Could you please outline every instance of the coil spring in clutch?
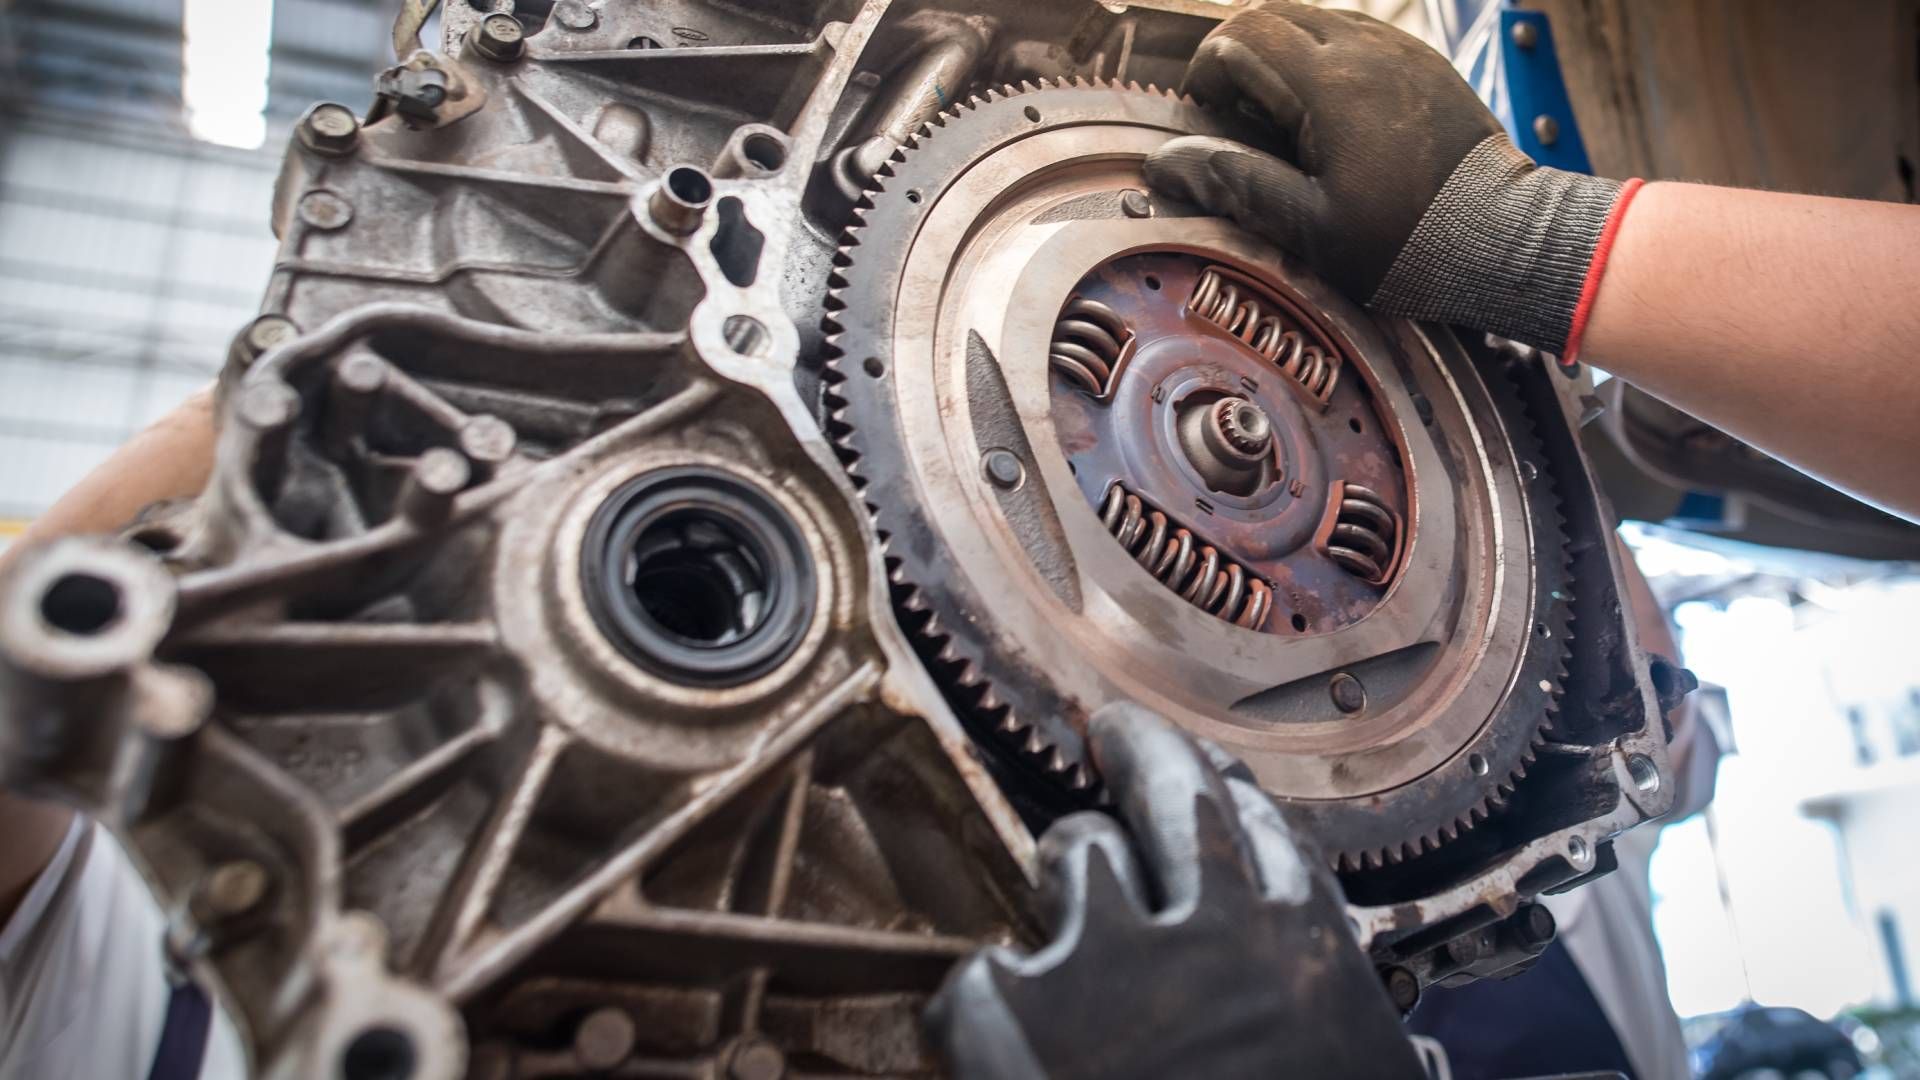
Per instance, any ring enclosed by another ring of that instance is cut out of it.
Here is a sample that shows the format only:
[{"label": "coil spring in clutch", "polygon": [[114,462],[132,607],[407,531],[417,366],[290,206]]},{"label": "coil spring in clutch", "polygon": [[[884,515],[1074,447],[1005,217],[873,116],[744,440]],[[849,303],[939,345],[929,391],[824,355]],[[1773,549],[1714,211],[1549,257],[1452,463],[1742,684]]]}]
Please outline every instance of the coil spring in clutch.
[{"label": "coil spring in clutch", "polygon": [[1337,384],[1341,363],[1340,358],[1305,340],[1299,331],[1287,328],[1277,313],[1269,309],[1267,302],[1249,286],[1229,276],[1217,267],[1209,267],[1200,275],[1188,308],[1230,333],[1296,381],[1320,402],[1329,400]]},{"label": "coil spring in clutch", "polygon": [[1076,385],[1097,397],[1105,394],[1129,333],[1125,323],[1112,309],[1101,303],[1082,297],[1075,297],[1066,306],[1055,326],[1049,349],[1050,366]]},{"label": "coil spring in clutch", "polygon": [[1246,571],[1244,567],[1201,540],[1117,482],[1110,487],[1102,507],[1102,519],[1112,536],[1153,576],[1190,603],[1241,628],[1258,629],[1265,620],[1272,603],[1271,591],[1266,582]]},{"label": "coil spring in clutch", "polygon": [[1397,529],[1395,516],[1379,494],[1364,486],[1348,483],[1342,485],[1335,522],[1328,539],[1327,555],[1350,573],[1375,583],[1384,581],[1392,563]]}]

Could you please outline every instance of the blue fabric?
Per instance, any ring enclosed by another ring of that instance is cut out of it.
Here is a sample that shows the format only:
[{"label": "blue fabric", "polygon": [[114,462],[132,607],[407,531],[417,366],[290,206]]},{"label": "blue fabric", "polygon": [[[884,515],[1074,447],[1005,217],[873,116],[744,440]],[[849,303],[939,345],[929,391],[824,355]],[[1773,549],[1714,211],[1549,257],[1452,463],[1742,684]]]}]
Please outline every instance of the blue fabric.
[{"label": "blue fabric", "polygon": [[1430,988],[1407,1021],[1412,1032],[1436,1039],[1446,1049],[1455,1080],[1496,1080],[1577,1072],[1614,1071],[1631,1078],[1635,1075],[1621,1043],[1565,947],[1556,940],[1526,973],[1506,980],[1482,980],[1460,988]]},{"label": "blue fabric", "polygon": [[211,1006],[209,998],[199,986],[189,981],[173,985],[161,1036],[147,1080],[197,1080],[201,1071],[211,1024]]}]

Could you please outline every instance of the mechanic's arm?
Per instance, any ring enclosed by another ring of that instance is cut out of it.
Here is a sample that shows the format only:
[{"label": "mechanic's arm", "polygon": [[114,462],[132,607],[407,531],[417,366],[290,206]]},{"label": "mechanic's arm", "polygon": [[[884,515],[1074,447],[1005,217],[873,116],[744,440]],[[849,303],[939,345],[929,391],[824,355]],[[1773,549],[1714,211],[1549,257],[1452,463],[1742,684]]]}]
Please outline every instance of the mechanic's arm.
[{"label": "mechanic's arm", "polygon": [[1147,161],[1148,178],[1161,190],[1230,216],[1311,262],[1327,279],[1376,310],[1486,330],[1604,368],[1843,489],[1920,521],[1920,441],[1920,365],[1913,362],[1920,335],[1920,207],[1672,184],[1626,183],[1539,167],[1518,150],[1445,58],[1410,36],[1360,14],[1279,2],[1231,18],[1204,41],[1188,73],[1186,90],[1207,104],[1245,109],[1272,121],[1263,141],[1276,156],[1219,139],[1174,139]]},{"label": "mechanic's arm", "polygon": [[[132,438],[42,515],[0,557],[0,578],[4,576],[22,549],[63,535],[112,531],[129,523],[147,504],[199,493],[211,470],[213,445],[212,388],[194,394],[178,408]],[[65,807],[0,791],[0,834],[7,838],[0,846],[0,927],[4,925],[60,844],[73,814]]]}]

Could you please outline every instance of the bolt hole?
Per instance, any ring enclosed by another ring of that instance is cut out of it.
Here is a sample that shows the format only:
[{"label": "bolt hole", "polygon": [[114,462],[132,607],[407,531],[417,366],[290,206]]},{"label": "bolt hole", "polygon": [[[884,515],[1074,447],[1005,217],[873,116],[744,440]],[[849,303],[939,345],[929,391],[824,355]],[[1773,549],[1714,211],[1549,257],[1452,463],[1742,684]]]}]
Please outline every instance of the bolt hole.
[{"label": "bolt hole", "polygon": [[694,206],[705,206],[711,199],[713,192],[711,181],[701,170],[686,165],[671,169],[666,178],[668,190],[681,201]]},{"label": "bolt hole", "polygon": [[1536,623],[1534,627],[1534,631],[1536,635],[1542,638],[1549,638],[1551,633],[1544,623]]},{"label": "bolt hole", "polygon": [[1024,110],[1024,114],[1029,121],[1038,123],[1041,119],[1041,115],[1039,111],[1036,107],[1029,105]]},{"label": "bolt hole", "polygon": [[770,334],[764,325],[748,315],[735,315],[729,317],[723,325],[723,335],[729,348],[738,354],[751,357],[759,357],[764,355],[770,342]]},{"label": "bolt hole", "polygon": [[1145,276],[1144,281],[1147,288],[1151,290],[1157,291],[1161,289],[1161,281],[1159,277],[1155,275],[1150,274]]},{"label": "bolt hole", "polygon": [[1482,777],[1488,774],[1489,768],[1487,761],[1482,755],[1476,753],[1469,756],[1468,766],[1473,775]]},{"label": "bolt hole", "polygon": [[1566,848],[1568,856],[1576,863],[1584,863],[1588,858],[1590,851],[1588,844],[1582,837],[1575,836],[1569,840]]},{"label": "bolt hole", "polygon": [[917,189],[910,189],[904,194],[909,203],[917,204],[921,202],[922,198],[922,193]]},{"label": "bolt hole", "polygon": [[755,132],[746,136],[741,142],[741,153],[746,160],[760,169],[770,172],[777,171],[784,165],[786,158],[786,150],[780,140],[769,134],[762,132]]},{"label": "bolt hole", "polygon": [[876,357],[868,356],[862,363],[863,370],[870,376],[877,379],[883,376],[885,372],[885,364]]},{"label": "bolt hole", "polygon": [[41,614],[46,623],[63,632],[78,636],[91,636],[109,627],[121,616],[121,593],[117,586],[103,578],[83,572],[74,572],[62,576],[47,589],[41,600]]},{"label": "bolt hole", "polygon": [[645,35],[632,38],[627,44],[627,49],[642,50],[652,50],[662,48],[661,44],[655,39]]},{"label": "bolt hole", "polygon": [[1296,632],[1303,632],[1307,630],[1309,624],[1307,619],[1303,614],[1296,612],[1291,617],[1291,624]]},{"label": "bolt hole", "polygon": [[416,1058],[413,1043],[406,1034],[390,1027],[374,1027],[361,1032],[347,1048],[341,1060],[341,1074],[345,1080],[408,1080],[415,1072]]},{"label": "bolt hole", "polygon": [[1359,435],[1363,430],[1363,426],[1361,422],[1358,418],[1349,418],[1348,425],[1351,431]]},{"label": "bolt hole", "polygon": [[1661,777],[1653,762],[1644,755],[1632,754],[1627,757],[1626,763],[1629,774],[1637,789],[1644,794],[1654,794],[1661,788]]}]

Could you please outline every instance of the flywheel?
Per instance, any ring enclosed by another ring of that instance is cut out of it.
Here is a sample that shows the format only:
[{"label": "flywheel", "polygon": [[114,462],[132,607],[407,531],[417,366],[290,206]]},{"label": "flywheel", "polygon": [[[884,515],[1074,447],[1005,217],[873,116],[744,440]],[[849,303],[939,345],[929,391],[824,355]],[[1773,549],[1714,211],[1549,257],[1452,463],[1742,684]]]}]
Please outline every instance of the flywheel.
[{"label": "flywheel", "polygon": [[1143,156],[1175,134],[1245,135],[1186,99],[1154,90],[1079,82],[1019,88],[971,100],[943,115],[883,169],[845,239],[831,284],[825,405],[830,429],[881,530],[899,617],[972,730],[1016,788],[1035,780],[1054,794],[1028,803],[1044,817],[1098,797],[1081,738],[1086,717],[1111,699],[1139,700],[1242,757],[1264,785],[1302,815],[1338,867],[1359,872],[1432,852],[1498,809],[1528,766],[1557,702],[1567,633],[1567,561],[1553,481],[1524,412],[1500,374],[1483,375],[1447,330],[1369,316],[1298,263],[1229,223],[1151,194],[1140,173]]}]

